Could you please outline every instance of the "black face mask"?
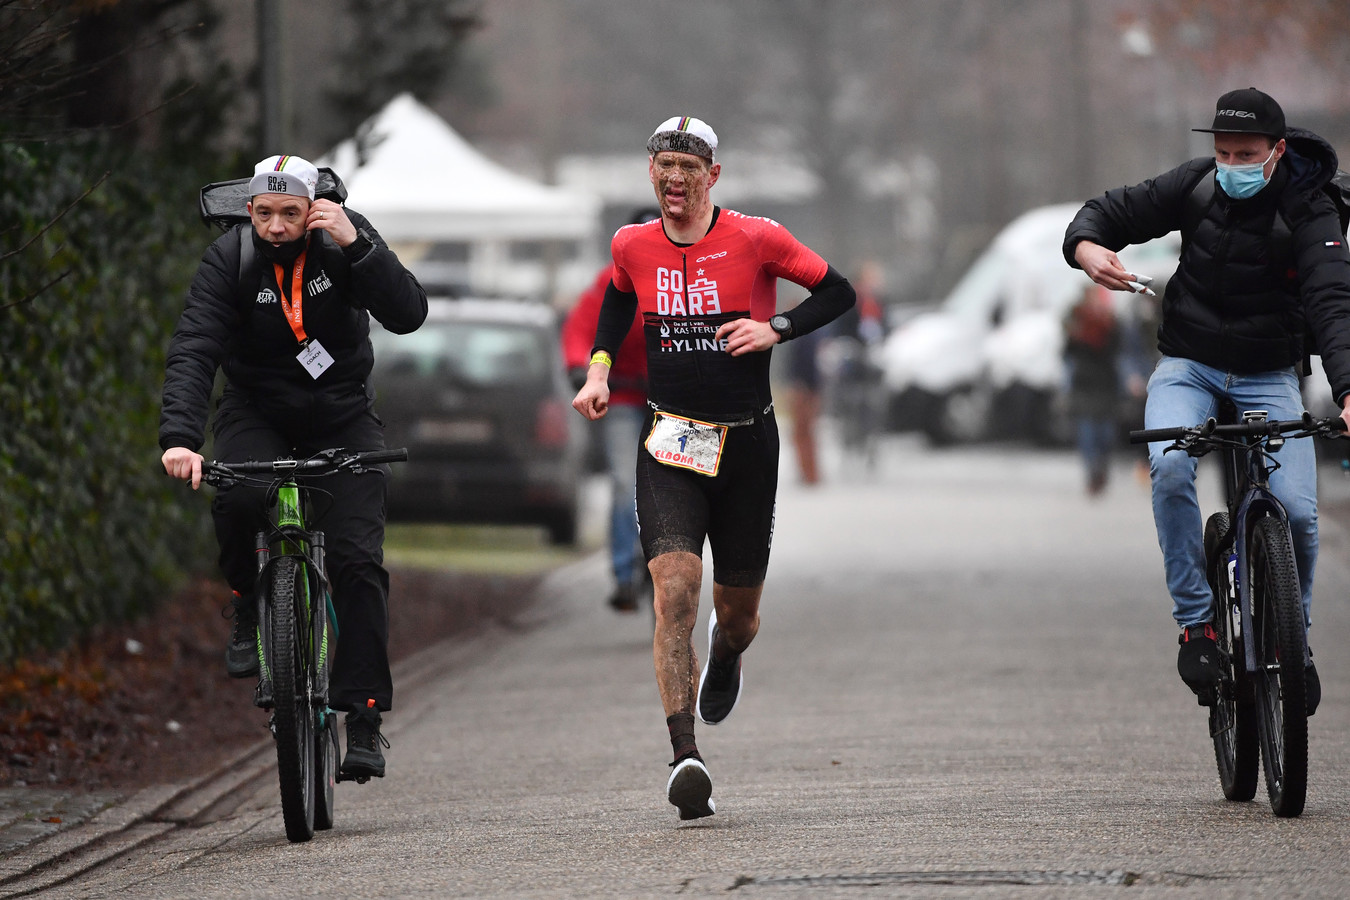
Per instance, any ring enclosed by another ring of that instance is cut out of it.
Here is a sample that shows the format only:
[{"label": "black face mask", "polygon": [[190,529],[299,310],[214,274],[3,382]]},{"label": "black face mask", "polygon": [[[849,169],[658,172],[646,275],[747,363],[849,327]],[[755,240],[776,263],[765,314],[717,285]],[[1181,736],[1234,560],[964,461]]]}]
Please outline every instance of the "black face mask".
[{"label": "black face mask", "polygon": [[292,263],[305,248],[309,237],[308,232],[297,239],[278,245],[274,245],[260,236],[255,229],[253,233],[255,246],[263,257],[273,263]]}]

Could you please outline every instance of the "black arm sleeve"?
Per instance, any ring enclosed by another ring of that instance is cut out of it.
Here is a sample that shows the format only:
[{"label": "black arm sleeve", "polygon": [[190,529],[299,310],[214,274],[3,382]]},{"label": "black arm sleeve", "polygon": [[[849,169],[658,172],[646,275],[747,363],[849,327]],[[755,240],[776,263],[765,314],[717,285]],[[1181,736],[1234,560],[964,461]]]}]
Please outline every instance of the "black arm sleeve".
[{"label": "black arm sleeve", "polygon": [[856,292],[847,279],[832,266],[828,266],[826,274],[812,289],[810,295],[794,308],[784,314],[792,322],[792,334],[794,338],[811,332],[829,323],[851,309],[856,301]]},{"label": "black arm sleeve", "polygon": [[595,341],[592,352],[596,350],[605,350],[613,358],[617,356],[618,349],[623,342],[631,326],[637,310],[638,300],[636,292],[623,292],[617,289],[611,279],[606,289],[598,319]]}]

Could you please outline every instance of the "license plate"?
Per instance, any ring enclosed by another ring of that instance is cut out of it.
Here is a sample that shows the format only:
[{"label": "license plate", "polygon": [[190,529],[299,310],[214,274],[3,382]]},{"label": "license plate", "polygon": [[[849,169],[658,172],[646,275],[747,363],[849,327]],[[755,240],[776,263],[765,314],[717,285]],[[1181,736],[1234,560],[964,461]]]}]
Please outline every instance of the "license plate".
[{"label": "license plate", "polygon": [[490,441],[493,435],[492,423],[485,420],[424,420],[417,423],[412,430],[412,438],[418,442],[436,444],[455,444],[484,443]]}]

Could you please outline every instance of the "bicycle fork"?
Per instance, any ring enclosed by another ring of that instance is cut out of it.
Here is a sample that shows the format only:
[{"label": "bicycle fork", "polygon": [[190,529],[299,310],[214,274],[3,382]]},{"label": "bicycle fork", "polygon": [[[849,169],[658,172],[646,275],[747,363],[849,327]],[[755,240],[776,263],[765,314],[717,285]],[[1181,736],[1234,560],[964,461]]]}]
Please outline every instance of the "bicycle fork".
[{"label": "bicycle fork", "polygon": [[271,650],[270,583],[267,577],[271,556],[271,549],[265,532],[259,531],[255,537],[255,550],[256,572],[254,596],[257,611],[258,629],[257,653],[259,662],[259,683],[255,692],[254,705],[269,710],[274,704],[270,654]]}]

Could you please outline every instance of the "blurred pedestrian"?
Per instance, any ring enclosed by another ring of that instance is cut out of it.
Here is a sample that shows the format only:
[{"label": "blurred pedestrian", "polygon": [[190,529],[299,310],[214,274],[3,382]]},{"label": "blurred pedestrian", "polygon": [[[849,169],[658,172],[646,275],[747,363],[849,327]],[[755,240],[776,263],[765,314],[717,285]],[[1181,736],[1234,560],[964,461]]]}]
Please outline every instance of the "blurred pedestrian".
[{"label": "blurred pedestrian", "polygon": [[[1191,426],[1213,415],[1225,399],[1241,410],[1263,410],[1275,420],[1300,419],[1304,407],[1296,368],[1316,344],[1343,419],[1350,423],[1350,257],[1336,207],[1323,189],[1337,173],[1338,159],[1331,145],[1310,131],[1287,127],[1283,110],[1272,97],[1254,88],[1230,91],[1219,98],[1211,127],[1194,130],[1213,134],[1214,155],[1194,159],[1141,184],[1114,189],[1086,203],[1068,227],[1063,246],[1065,259],[1108,290],[1143,291],[1146,285],[1125,269],[1114,251],[1179,230],[1183,240],[1179,266],[1165,288],[1158,342],[1162,357],[1149,380],[1145,416],[1146,428]],[[1177,671],[1203,703],[1213,703],[1221,672],[1203,549],[1202,520],[1195,484],[1197,460],[1183,453],[1166,453],[1167,442],[1149,444],[1154,517],[1175,619],[1181,629]],[[1288,511],[1306,626],[1310,621],[1311,594],[1318,546],[1315,450],[1310,440],[1293,440],[1283,446],[1269,485]],[[1320,701],[1320,682],[1310,657],[1306,666],[1308,715]]]},{"label": "blurred pedestrian", "polygon": [[[854,291],[845,278],[776,222],[713,206],[709,192],[720,176],[716,133],[702,120],[679,116],[663,122],[648,139],[649,173],[661,211],[661,220],[619,229],[612,242],[614,274],[603,304],[586,383],[572,403],[589,420],[609,413],[609,374],[636,312],[640,310],[646,339],[651,409],[644,425],[644,452],[639,452],[637,503],[640,536],[654,584],[656,620],[653,648],[656,677],[674,757],[666,791],[682,820],[713,815],[712,782],[694,738],[694,714],[707,724],[719,724],[733,711],[742,690],[741,657],[758,632],[760,603],[773,529],[779,446],[769,379],[771,347],[826,325],[854,303]],[[701,590],[705,540],[713,558],[713,612],[709,619],[709,657],[696,683],[697,657],[692,641]],[[812,291],[796,308],[776,314],[776,282],[782,277]]]},{"label": "blurred pedestrian", "polygon": [[1070,416],[1075,420],[1079,451],[1085,468],[1087,491],[1091,497],[1100,494],[1107,484],[1112,451],[1118,436],[1117,414],[1121,397],[1119,363],[1122,340],[1121,328],[1109,297],[1103,288],[1090,282],[1079,301],[1067,313],[1064,325],[1065,342],[1064,353],[1069,384],[1068,396]]},{"label": "blurred pedestrian", "polygon": [[[213,421],[214,456],[225,463],[310,455],[328,449],[383,450],[384,431],[367,384],[374,363],[368,329],[371,314],[391,333],[408,333],[420,327],[429,311],[425,292],[363,216],[315,193],[319,170],[297,156],[273,156],[258,163],[249,185],[249,224],[235,226],[209,246],[187,292],[187,302],[168,347],[159,438],[165,472],[199,488],[204,436],[217,369],[226,376]],[[389,575],[383,566],[386,482],[381,467],[324,478],[323,487],[328,500],[318,521],[325,533],[338,635],[328,701],[333,710],[346,711],[347,749],[340,771],[348,778],[384,777],[382,713],[391,709],[393,688],[387,651]],[[255,533],[267,506],[265,491],[245,484],[219,490],[212,505],[222,570],[234,594],[234,632],[226,652],[227,674],[239,678],[259,676]],[[254,702],[269,704],[265,681]]]},{"label": "blurred pedestrian", "polygon": [[[600,422],[604,459],[612,490],[608,539],[614,587],[608,601],[610,606],[618,612],[635,612],[647,577],[645,561],[640,564],[641,553],[635,505],[637,456],[647,405],[647,364],[642,322],[636,318],[619,348],[610,377],[610,411]],[[580,295],[563,324],[561,335],[564,360],[576,389],[584,385],[605,291],[613,276],[612,263],[601,270],[590,287]],[[661,218],[659,208],[646,208],[635,211],[628,224],[640,224]]]},{"label": "blurred pedestrian", "polygon": [[801,483],[810,486],[819,483],[820,477],[817,442],[817,425],[821,409],[822,379],[820,361],[820,349],[825,336],[825,328],[801,337],[785,350],[787,366],[786,378],[793,445]]}]

